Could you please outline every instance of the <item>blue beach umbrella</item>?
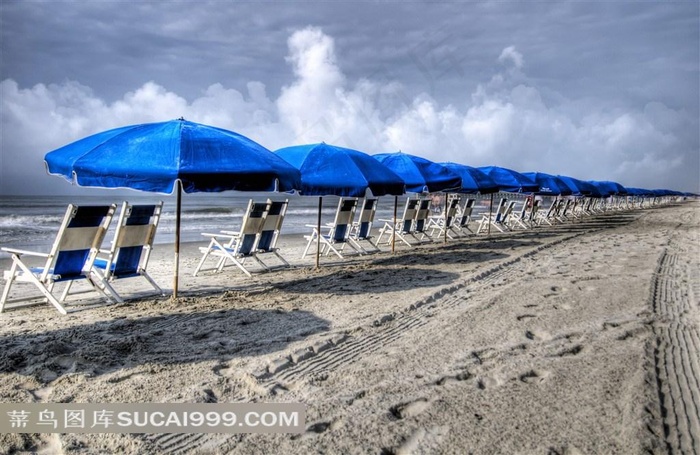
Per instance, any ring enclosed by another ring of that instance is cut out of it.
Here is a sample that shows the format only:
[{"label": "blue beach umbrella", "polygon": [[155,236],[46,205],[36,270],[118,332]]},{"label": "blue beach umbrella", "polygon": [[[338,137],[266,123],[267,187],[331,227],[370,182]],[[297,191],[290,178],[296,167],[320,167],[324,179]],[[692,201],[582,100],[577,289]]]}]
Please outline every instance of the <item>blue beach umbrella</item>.
[{"label": "blue beach umbrella", "polygon": [[[511,169],[495,166],[486,166],[477,168],[492,178],[499,187],[499,191],[516,193],[527,192],[529,193],[537,191],[540,187],[534,181],[522,174]],[[493,209],[493,193],[489,205],[489,216],[491,216]],[[488,229],[489,235],[491,225],[489,222]]]},{"label": "blue beach umbrella", "polygon": [[557,175],[571,190],[574,196],[602,197],[603,197],[603,193],[595,186],[588,182],[581,180],[569,176]]},{"label": "blue beach umbrella", "polygon": [[174,289],[173,296],[177,297],[179,259],[181,192],[219,192],[228,190],[245,191],[288,191],[298,188],[301,183],[299,171],[261,145],[239,134],[219,128],[186,121],[181,119],[164,122],[134,125],[114,129],[93,135],[67,145],[46,154],[45,160],[49,174],[61,176],[80,186],[110,188],[127,188],[150,192],[177,193]]},{"label": "blue beach umbrella", "polygon": [[351,149],[322,143],[287,147],[275,151],[275,154],[300,171],[301,175],[301,184],[298,189],[302,195],[332,195],[350,197],[363,197],[368,188],[374,196],[404,194],[405,181],[398,175],[379,163],[366,153]]},{"label": "blue beach umbrella", "polygon": [[536,194],[546,196],[562,196],[571,195],[573,192],[566,184],[563,180],[556,176],[545,173],[537,172],[527,172],[522,174],[530,178],[538,184],[539,190],[534,193]]},{"label": "blue beach umbrella", "polygon": [[494,193],[499,191],[499,187],[492,178],[477,168],[457,163],[449,162],[443,162],[438,164],[440,164],[446,167],[456,174],[460,176],[462,180],[462,184],[460,189],[455,192],[460,193],[474,193],[487,194]]},{"label": "blue beach umbrella", "polygon": [[607,196],[620,195],[628,194],[624,186],[616,182],[610,181],[592,181],[588,181],[602,191],[600,192],[607,193]]},{"label": "blue beach umbrella", "polygon": [[403,179],[406,184],[406,191],[415,193],[430,192],[436,192],[448,190],[458,190],[461,186],[461,177],[446,167],[442,165],[418,156],[413,155],[400,152],[394,153],[384,153],[372,155],[374,158],[393,171]]},{"label": "blue beach umbrella", "polygon": [[[461,188],[461,177],[446,167],[422,157],[404,153],[399,151],[394,153],[384,153],[372,155],[374,158],[398,174],[406,183],[406,191],[415,193],[434,192],[454,190]],[[398,198],[395,198],[394,211],[396,214],[398,206]],[[392,243],[392,251],[394,251],[394,246]]]},{"label": "blue beach umbrella", "polygon": [[[319,203],[317,225],[319,236],[321,231],[322,196],[331,195],[345,197],[363,197],[369,189],[374,196],[395,195],[405,194],[405,184],[403,179],[369,155],[356,150],[323,143],[285,147],[275,151],[276,154],[301,172],[301,184],[298,189],[302,195],[319,195]],[[316,257],[316,268],[319,268],[320,254],[320,236],[318,238]]]},{"label": "blue beach umbrella", "polygon": [[538,184],[530,178],[520,173],[510,169],[496,166],[487,166],[485,167],[479,167],[479,169],[491,177],[499,187],[499,190],[504,192],[521,193],[531,193],[539,190]]}]

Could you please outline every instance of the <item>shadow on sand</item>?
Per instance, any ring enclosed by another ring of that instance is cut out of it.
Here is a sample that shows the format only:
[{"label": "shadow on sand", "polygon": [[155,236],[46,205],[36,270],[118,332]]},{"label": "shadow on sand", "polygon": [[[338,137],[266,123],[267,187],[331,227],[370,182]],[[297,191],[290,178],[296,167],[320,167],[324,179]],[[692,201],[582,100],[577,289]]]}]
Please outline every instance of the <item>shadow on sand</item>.
[{"label": "shadow on sand", "polygon": [[304,339],[316,333],[329,331],[329,321],[320,318],[307,311],[260,310],[246,309],[222,309],[213,311],[185,312],[137,318],[121,318],[37,333],[1,336],[0,342],[4,349],[0,353],[0,372],[33,376],[42,382],[49,382],[65,374],[80,373],[94,376],[112,372],[126,366],[130,367],[148,364],[164,365],[200,362],[213,359],[222,361],[253,354],[262,355],[284,349],[291,342]]}]

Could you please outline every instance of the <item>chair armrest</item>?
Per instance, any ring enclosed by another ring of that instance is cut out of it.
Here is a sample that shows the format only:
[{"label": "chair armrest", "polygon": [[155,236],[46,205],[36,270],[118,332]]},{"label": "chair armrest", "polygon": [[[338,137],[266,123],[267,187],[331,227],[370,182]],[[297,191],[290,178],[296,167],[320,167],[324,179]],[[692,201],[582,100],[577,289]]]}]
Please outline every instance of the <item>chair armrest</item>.
[{"label": "chair armrest", "polygon": [[27,255],[41,257],[45,257],[45,258],[49,257],[49,253],[43,253],[25,250],[15,249],[14,248],[2,247],[1,250],[12,254],[23,255]]},{"label": "chair armrest", "polygon": [[213,238],[233,238],[234,236],[221,233],[216,234],[212,233],[201,233],[201,235],[206,237]]}]

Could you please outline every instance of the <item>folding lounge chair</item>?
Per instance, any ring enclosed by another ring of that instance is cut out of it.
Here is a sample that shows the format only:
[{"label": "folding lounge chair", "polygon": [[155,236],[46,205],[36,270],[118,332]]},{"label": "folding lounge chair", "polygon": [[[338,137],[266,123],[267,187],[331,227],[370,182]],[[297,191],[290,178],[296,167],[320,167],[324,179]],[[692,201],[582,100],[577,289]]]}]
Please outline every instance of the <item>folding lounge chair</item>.
[{"label": "folding lounge chair", "polygon": [[539,225],[546,223],[551,226],[553,225],[552,222],[554,218],[554,214],[558,205],[558,200],[554,199],[551,203],[547,211],[546,212],[538,211],[538,217],[536,223]]},{"label": "folding lounge chair", "polygon": [[[106,281],[112,283],[116,280],[140,276],[144,277],[159,294],[164,294],[161,289],[147,272],[147,266],[152,249],[155,235],[162,211],[163,201],[157,204],[147,205],[130,205],[127,201],[123,203],[111,248],[100,253],[107,253],[106,257],[98,257],[93,264],[93,270],[100,278],[100,282]],[[115,291],[112,296],[119,302],[124,301]]]},{"label": "folding lounge chair", "polygon": [[430,209],[431,199],[425,198],[420,200],[414,224],[413,231],[409,234],[419,242],[425,239],[432,241],[428,234]]},{"label": "folding lounge chair", "polygon": [[472,220],[471,216],[472,216],[475,199],[468,198],[461,209],[461,213],[459,215],[457,224],[456,228],[461,232],[466,229],[468,231],[473,233],[468,225]]},{"label": "folding lounge chair", "polygon": [[446,234],[450,239],[454,239],[450,232],[454,232],[454,221],[455,223],[459,203],[461,199],[459,195],[455,195],[449,199],[445,215],[438,217],[431,217],[429,223],[430,233],[430,237],[442,238]]},{"label": "folding lounge chair", "polygon": [[272,201],[268,199],[268,208],[262,228],[256,250],[254,254],[258,261],[262,262],[259,256],[269,253],[273,254],[282,262],[284,267],[288,267],[291,265],[280,255],[279,250],[276,246],[284,219],[288,206],[288,200],[282,201]]},{"label": "folding lounge chair", "polygon": [[493,225],[502,232],[507,230],[511,230],[509,226],[510,226],[510,220],[516,201],[510,201],[507,205],[506,209],[501,219],[496,221],[497,222]]},{"label": "folding lounge chair", "polygon": [[377,244],[379,244],[384,234],[389,234],[389,239],[387,243],[391,243],[392,239],[392,236],[394,236],[409,246],[413,246],[406,240],[406,236],[411,234],[418,209],[420,201],[420,199],[414,198],[407,198],[402,217],[396,220],[396,224],[395,226],[393,220],[380,220],[385,222],[385,225],[380,229],[380,233],[378,237]]},{"label": "folding lounge chair", "polygon": [[308,225],[313,228],[312,234],[304,237],[308,241],[302,256],[303,259],[308,252],[312,244],[316,242],[320,235],[321,253],[328,255],[331,251],[336,254],[339,258],[343,258],[341,253],[346,245],[348,245],[359,253],[362,251],[349,241],[349,237],[358,200],[357,198],[340,198],[333,224],[325,226],[329,230],[327,234],[323,234],[318,232],[318,226]]},{"label": "folding lounge chair", "polygon": [[248,276],[252,276],[250,272],[244,265],[245,259],[253,257],[266,269],[267,268],[255,255],[269,205],[267,202],[255,202],[251,199],[244,215],[241,226],[240,231],[236,232],[230,231],[222,231],[218,234],[202,233],[203,236],[210,238],[210,244],[206,247],[199,247],[203,255],[193,274],[195,277],[209,256],[219,259],[215,268],[220,273],[229,260]]},{"label": "folding lounge chair", "polygon": [[376,244],[372,242],[371,230],[376,212],[378,200],[375,198],[372,199],[366,198],[362,203],[359,219],[353,224],[349,240],[358,248],[365,252],[367,250],[359,243],[362,241],[369,243],[375,251],[380,251]]},{"label": "folding lounge chair", "polygon": [[568,211],[571,205],[572,201],[567,199],[566,201],[562,200],[560,203],[560,210],[558,210],[555,216],[555,217],[559,222],[563,223],[567,221],[568,219]]},{"label": "folding lounge chair", "polygon": [[[28,282],[34,284],[48,301],[63,315],[68,313],[62,304],[67,297],[71,282],[84,279],[94,288],[100,292],[111,302],[111,289],[109,283],[97,283],[91,269],[116,209],[116,204],[101,206],[78,206],[69,204],[56,238],[48,254],[7,248],[1,248],[12,255],[12,267],[3,273],[6,282],[0,302],[0,312],[2,312],[10,294],[10,290],[14,282]],[[25,256],[44,257],[46,261],[44,267],[31,267],[23,260]],[[53,293],[55,284],[60,282],[67,283],[59,299]],[[104,288],[108,289],[109,293],[104,292]]]},{"label": "folding lounge chair", "polygon": [[526,223],[527,216],[528,212],[527,201],[523,201],[521,208],[516,213],[512,214],[508,217],[508,228],[512,230],[519,227],[523,229],[528,229],[529,226]]},{"label": "folding lounge chair", "polygon": [[508,209],[512,210],[512,205],[508,202],[507,198],[501,198],[499,205],[495,213],[491,214],[487,213],[483,213],[479,226],[477,230],[477,234],[487,231],[489,224],[490,224],[497,228],[500,232],[504,232],[504,228],[508,228],[503,224],[507,217],[508,213]]},{"label": "folding lounge chair", "polygon": [[578,219],[582,218],[584,209],[584,202],[582,198],[577,198],[573,200],[570,210],[571,217],[575,218],[573,219]]},{"label": "folding lounge chair", "polygon": [[535,226],[539,209],[540,200],[536,199],[535,199],[529,212],[527,218],[527,223],[530,227],[534,227]]}]

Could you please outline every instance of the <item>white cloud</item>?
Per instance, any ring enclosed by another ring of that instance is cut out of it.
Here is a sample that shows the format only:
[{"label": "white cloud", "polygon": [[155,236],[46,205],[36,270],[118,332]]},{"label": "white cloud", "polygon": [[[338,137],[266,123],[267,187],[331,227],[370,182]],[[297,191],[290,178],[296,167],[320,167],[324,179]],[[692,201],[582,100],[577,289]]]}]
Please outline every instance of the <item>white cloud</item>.
[{"label": "white cloud", "polygon": [[499,57],[498,60],[502,62],[511,62],[516,68],[521,69],[524,64],[524,59],[521,53],[516,50],[514,46],[510,46],[505,48],[504,48]]},{"label": "white cloud", "polygon": [[35,192],[62,191],[62,181],[44,176],[43,154],[84,136],[123,125],[170,120],[182,116],[189,120],[235,130],[272,149],[295,144],[323,141],[375,153],[400,150],[438,161],[453,161],[473,165],[500,165],[519,170],[561,173],[586,179],[615,180],[631,186],[676,188],[697,190],[697,150],[692,150],[693,131],[698,132],[698,119],[652,99],[643,109],[623,111],[596,110],[590,101],[568,100],[565,94],[554,94],[529,80],[523,72],[524,56],[512,46],[503,49],[497,61],[511,64],[474,89],[470,102],[463,105],[441,105],[425,93],[408,97],[404,87],[396,81],[348,80],[337,65],[334,40],[313,26],[294,32],[288,40],[289,52],[287,59],[295,76],[276,99],[269,96],[263,82],[249,82],[244,93],[217,83],[206,88],[201,96],[191,102],[155,82],[149,82],[110,104],[78,82],[21,88],[9,78],[0,84],[2,99],[2,136],[0,193],[28,192],[26,181],[38,182]]}]

